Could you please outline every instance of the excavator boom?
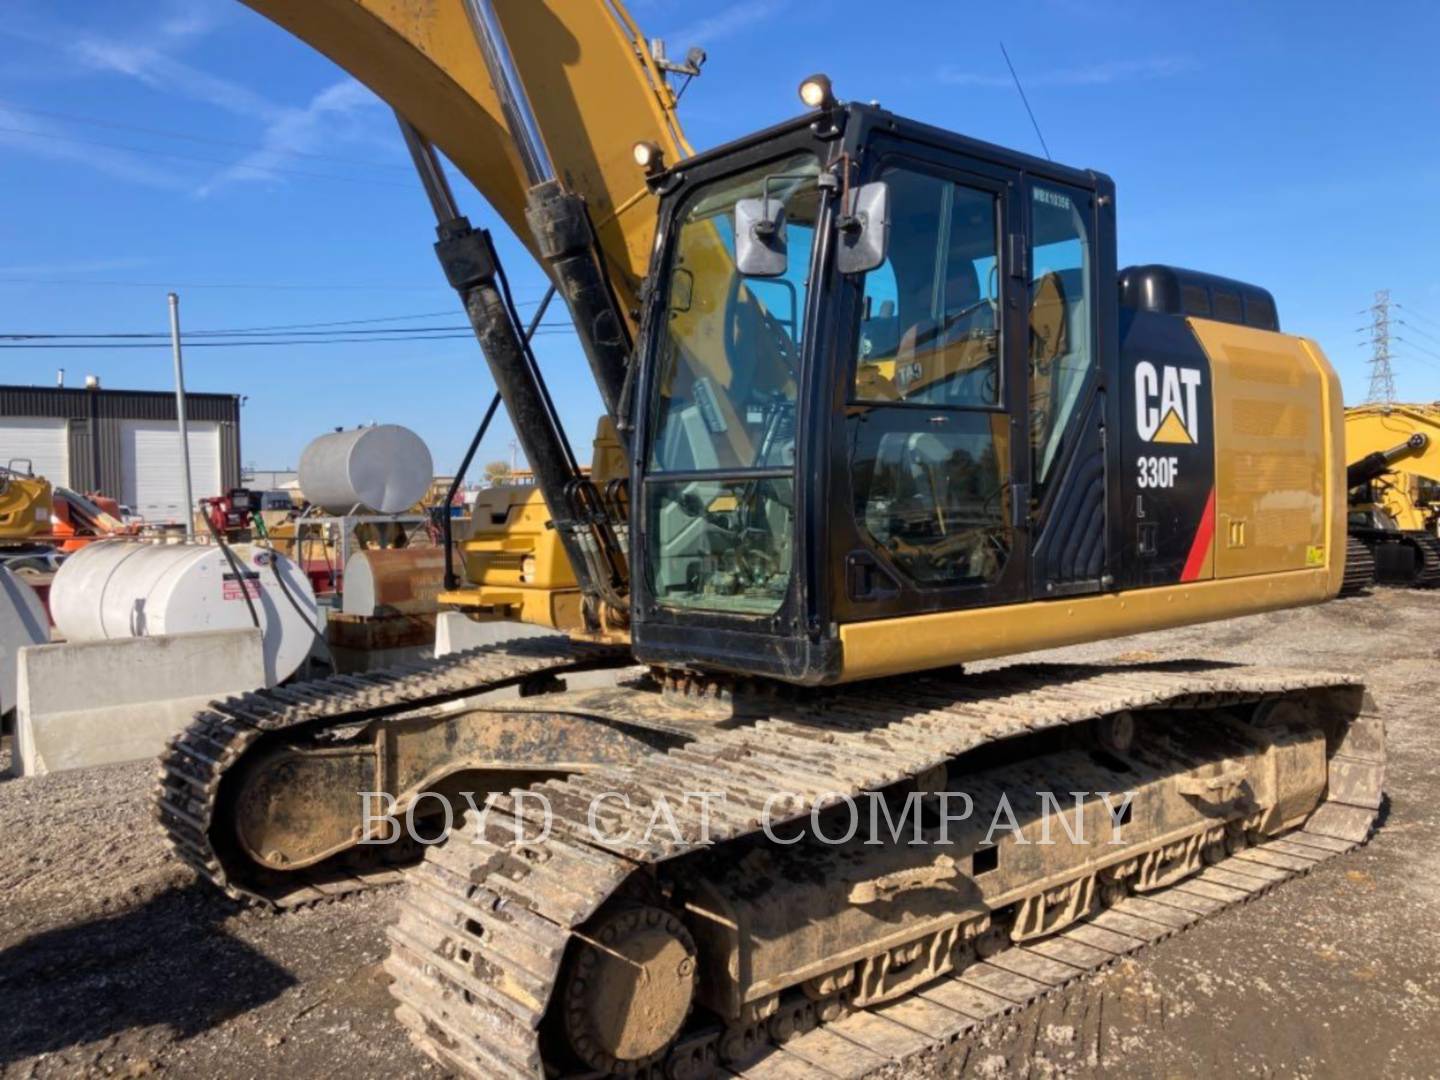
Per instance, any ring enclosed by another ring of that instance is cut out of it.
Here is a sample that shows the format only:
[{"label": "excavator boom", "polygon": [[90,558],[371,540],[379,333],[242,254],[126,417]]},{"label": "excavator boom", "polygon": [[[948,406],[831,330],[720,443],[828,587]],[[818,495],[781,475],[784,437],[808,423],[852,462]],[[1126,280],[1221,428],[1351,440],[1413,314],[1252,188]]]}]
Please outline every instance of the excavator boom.
[{"label": "excavator boom", "polygon": [[[1402,529],[1434,531],[1440,512],[1440,408],[1433,404],[1395,404],[1383,405],[1371,404],[1349,408],[1346,412],[1346,451],[1352,473],[1367,472],[1358,480],[1351,479],[1350,486],[1384,479],[1378,499]],[[1377,455],[1391,457],[1384,467],[1377,468]],[[1355,467],[1368,461],[1372,465],[1367,471]]]},{"label": "excavator boom", "polygon": [[[539,135],[557,174],[569,191],[584,198],[623,314],[629,317],[650,256],[655,227],[654,206],[630,151],[637,142],[654,143],[671,162],[691,153],[675,115],[675,98],[632,19],[617,0],[492,0],[532,102]],[[526,220],[528,167],[509,127],[501,96],[490,76],[475,25],[479,5],[470,0],[242,0],[318,50],[372,89],[452,161],[538,260],[542,256]]]}]

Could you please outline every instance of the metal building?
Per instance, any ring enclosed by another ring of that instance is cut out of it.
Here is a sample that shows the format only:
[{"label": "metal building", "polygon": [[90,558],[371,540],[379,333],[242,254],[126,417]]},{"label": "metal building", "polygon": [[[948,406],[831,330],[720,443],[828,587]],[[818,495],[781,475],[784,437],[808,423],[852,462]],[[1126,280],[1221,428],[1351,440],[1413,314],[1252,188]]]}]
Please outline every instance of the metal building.
[{"label": "metal building", "polygon": [[258,469],[253,467],[242,468],[241,486],[255,490],[268,491],[298,487],[298,471],[292,468],[284,469]]},{"label": "metal building", "polygon": [[[0,465],[27,461],[36,475],[81,492],[96,491],[117,499],[152,522],[184,521],[183,473],[173,392],[0,385]],[[186,403],[193,491],[195,499],[218,495],[240,483],[240,399],[238,395],[187,393]]]}]

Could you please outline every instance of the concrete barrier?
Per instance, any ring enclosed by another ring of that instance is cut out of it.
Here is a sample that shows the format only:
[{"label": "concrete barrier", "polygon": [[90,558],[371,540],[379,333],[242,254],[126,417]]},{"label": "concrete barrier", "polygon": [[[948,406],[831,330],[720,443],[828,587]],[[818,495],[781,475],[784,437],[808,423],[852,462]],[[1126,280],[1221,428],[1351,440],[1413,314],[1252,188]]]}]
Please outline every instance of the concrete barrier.
[{"label": "concrete barrier", "polygon": [[437,615],[434,656],[440,657],[478,647],[497,644],[522,638],[553,636],[561,633],[553,628],[506,620],[476,621],[459,612],[442,612]]},{"label": "concrete barrier", "polygon": [[17,703],[17,674],[18,654],[20,649],[49,641],[49,622],[44,607],[35,591],[19,576],[0,563],[0,716],[15,708]]},{"label": "concrete barrier", "polygon": [[12,770],[22,776],[157,757],[168,739],[183,728],[211,700],[265,686],[265,669],[261,632],[248,628],[143,638],[32,646],[19,650],[17,712]]}]

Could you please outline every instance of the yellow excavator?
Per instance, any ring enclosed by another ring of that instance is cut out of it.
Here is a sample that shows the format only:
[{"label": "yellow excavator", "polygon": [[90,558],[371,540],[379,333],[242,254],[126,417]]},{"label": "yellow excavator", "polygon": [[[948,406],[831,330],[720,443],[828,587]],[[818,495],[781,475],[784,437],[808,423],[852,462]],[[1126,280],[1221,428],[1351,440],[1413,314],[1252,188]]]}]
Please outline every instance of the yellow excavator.
[{"label": "yellow excavator", "polygon": [[[703,53],[672,61],[613,0],[247,0],[393,104],[437,224],[436,255],[467,314],[533,473],[549,525],[528,516],[504,545],[513,507],[490,508],[488,541],[470,548],[446,595],[460,609],[505,605],[568,630],[377,673],[297,684],[214,703],[171,743],[162,760],[154,808],[177,854],[230,896],[285,908],[404,878],[388,965],[399,1018],[418,1046],[452,1071],[475,1077],[856,1075],[973,1026],[1367,840],[1382,800],[1384,726],[1360,685],[1346,677],[1198,662],[1117,665],[1025,664],[966,674],[966,662],[1326,601],[1340,590],[1347,546],[1343,403],[1335,374],[1314,341],[1284,333],[1264,288],[1168,266],[1117,267],[1114,182],[838,97],[824,75],[803,80],[799,117],[697,154],[680,133],[672,82],[698,75]],[[605,409],[591,470],[583,470],[558,420],[490,234],[464,218],[438,164],[443,150],[541,263],[572,318]]]},{"label": "yellow excavator", "polygon": [[1431,404],[1366,404],[1346,409],[1345,428],[1350,506],[1348,519],[1352,561],[1357,547],[1369,565],[1368,573],[1349,572],[1343,592],[1353,592],[1371,583],[1430,588],[1440,587],[1440,461],[1440,407]]},{"label": "yellow excavator", "polygon": [[13,460],[0,469],[0,548],[28,547],[34,538],[43,536],[51,532],[54,492],[49,480],[34,475],[32,466],[28,461]]}]

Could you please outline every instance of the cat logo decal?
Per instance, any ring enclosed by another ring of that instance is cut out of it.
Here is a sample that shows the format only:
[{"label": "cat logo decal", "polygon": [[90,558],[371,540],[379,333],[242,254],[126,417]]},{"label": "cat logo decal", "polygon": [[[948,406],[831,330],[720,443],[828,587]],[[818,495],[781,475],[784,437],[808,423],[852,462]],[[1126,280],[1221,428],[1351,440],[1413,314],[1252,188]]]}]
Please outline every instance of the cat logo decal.
[{"label": "cat logo decal", "polygon": [[1145,442],[1186,445],[1199,444],[1201,437],[1199,391],[1203,372],[1194,368],[1165,365],[1157,366],[1147,361],[1140,361],[1135,367],[1135,398],[1137,431]]}]

